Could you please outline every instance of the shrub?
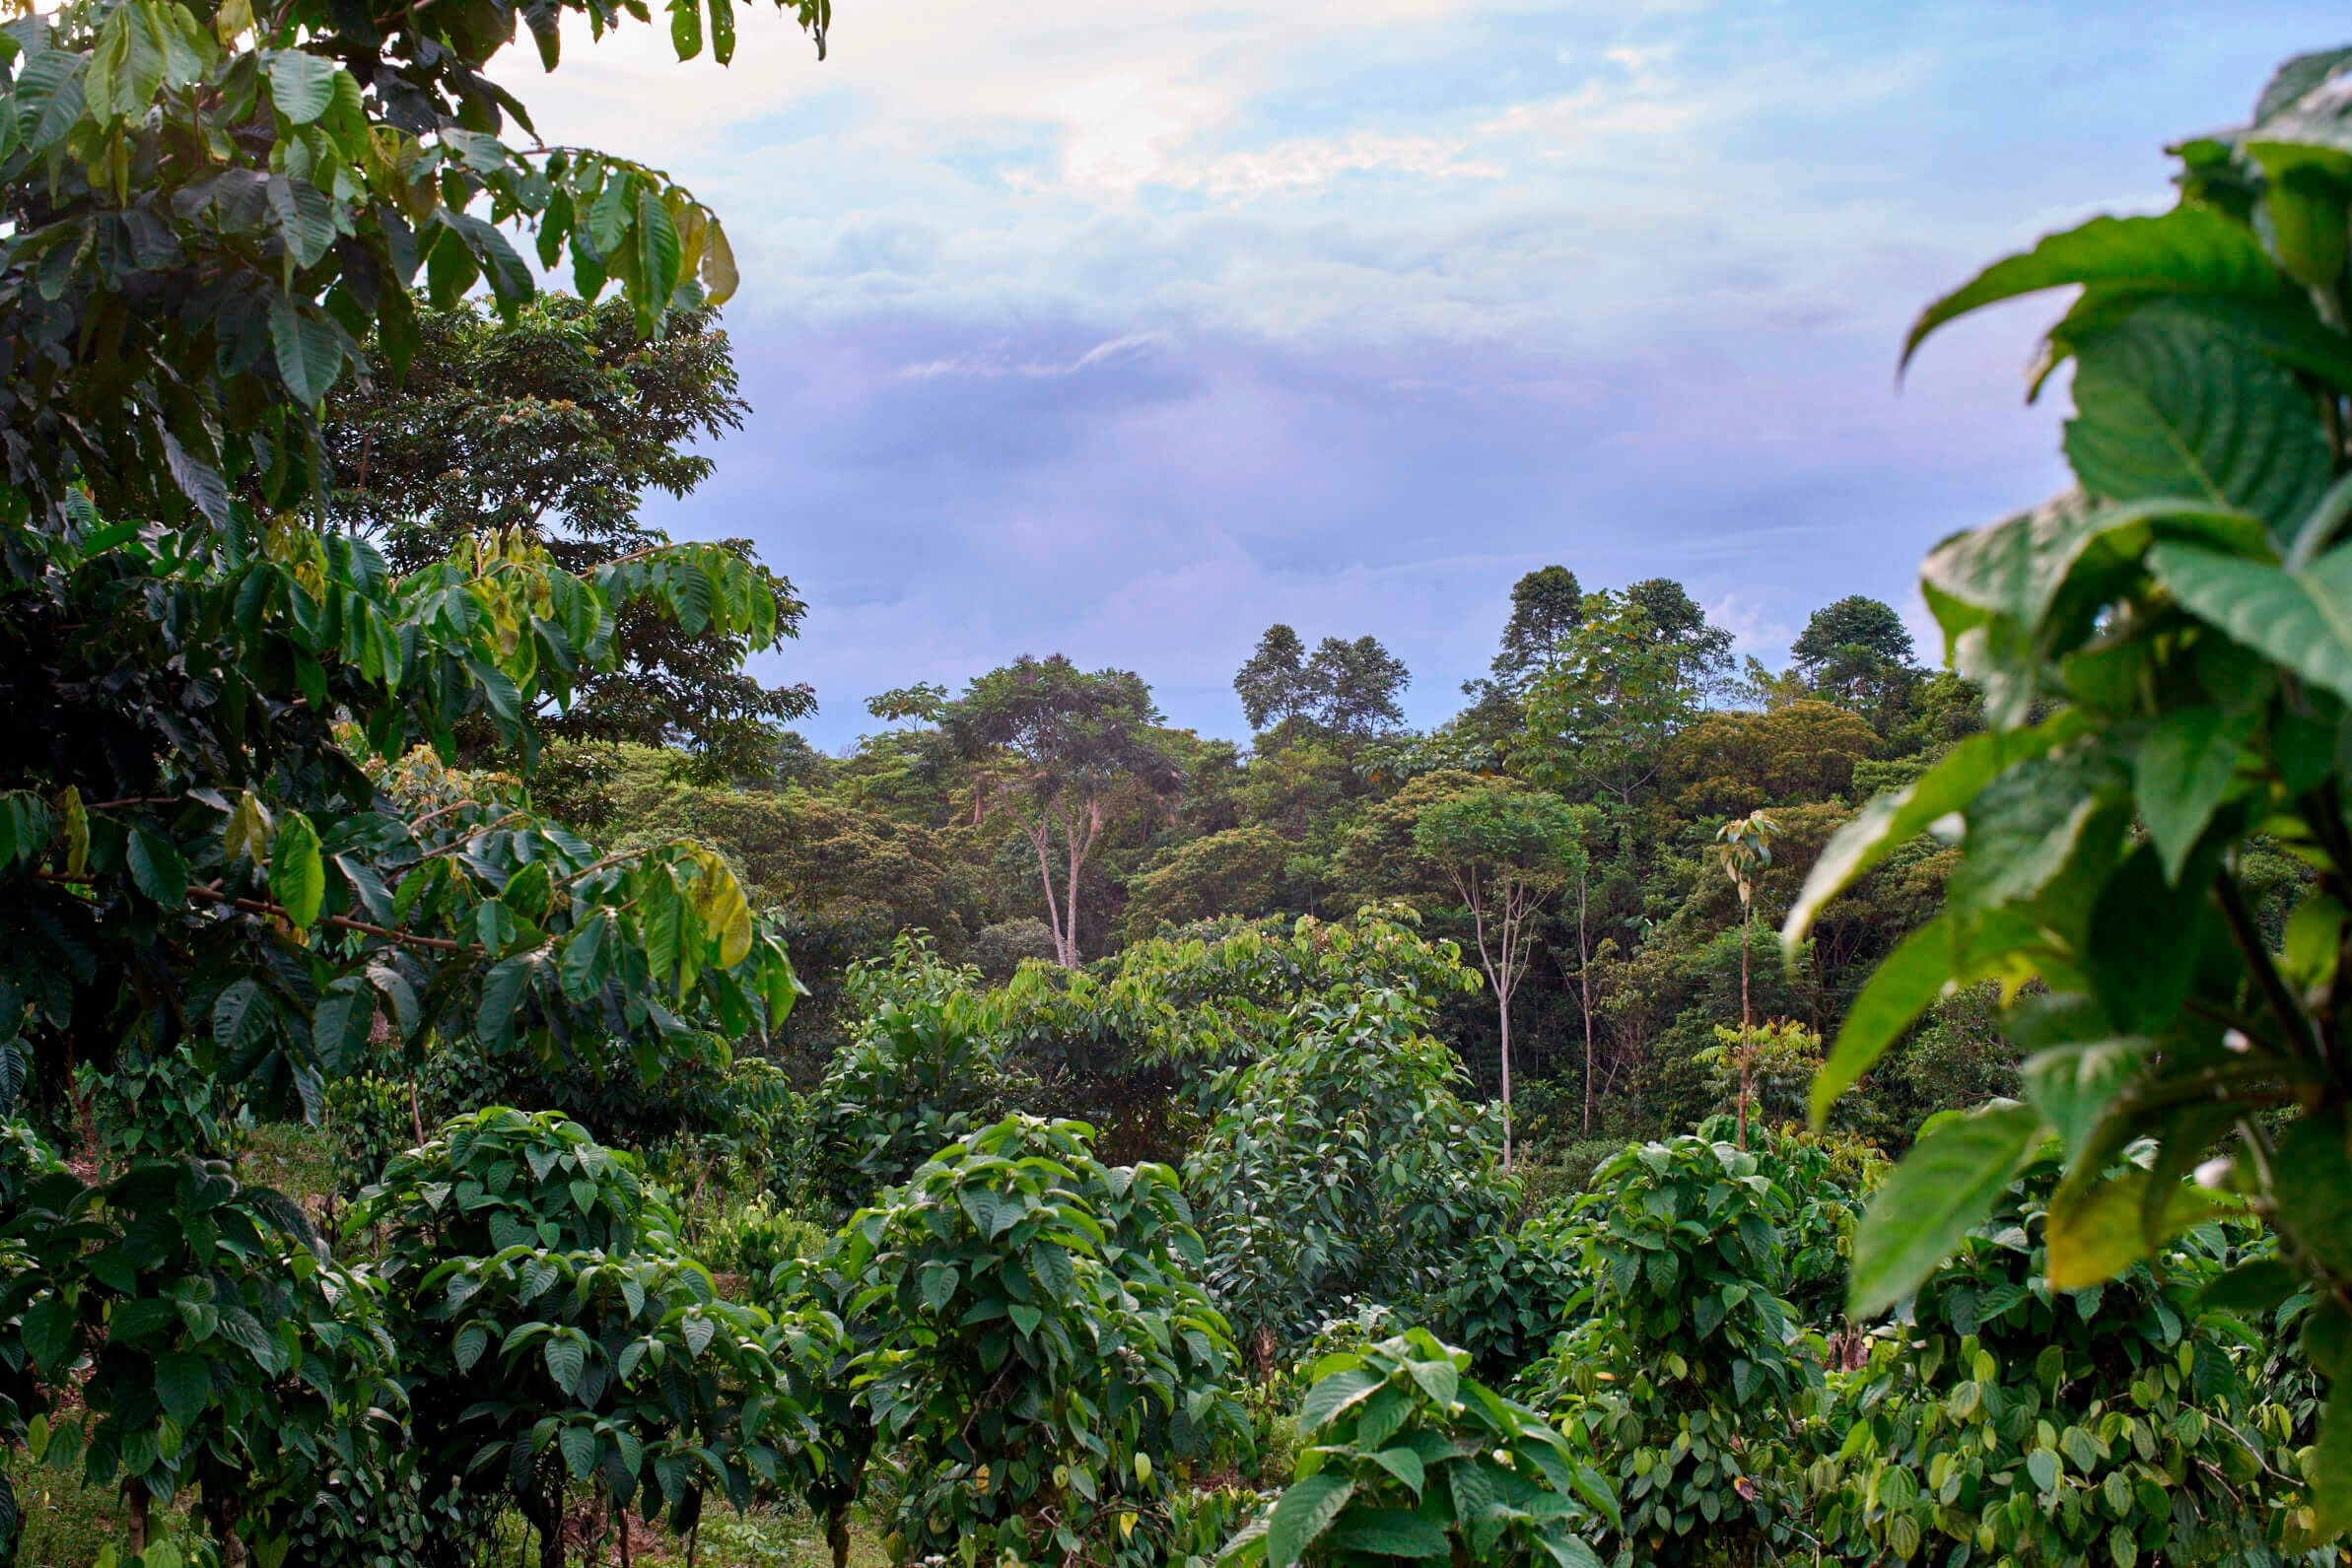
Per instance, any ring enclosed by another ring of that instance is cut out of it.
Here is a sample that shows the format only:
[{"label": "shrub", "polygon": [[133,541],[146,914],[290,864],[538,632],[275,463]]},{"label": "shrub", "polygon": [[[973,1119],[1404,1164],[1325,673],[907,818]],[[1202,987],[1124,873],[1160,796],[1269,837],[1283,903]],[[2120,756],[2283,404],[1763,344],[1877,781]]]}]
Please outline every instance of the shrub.
[{"label": "shrub", "polygon": [[1268,1511],[1229,1542],[1218,1561],[1236,1568],[1288,1568],[1301,1562],[1321,1568],[1370,1568],[1402,1560],[1437,1564],[1599,1564],[1591,1543],[1602,1524],[1616,1525],[1617,1505],[1606,1478],[1538,1414],[1464,1377],[1469,1358],[1418,1329],[1374,1345],[1323,1358],[1300,1408],[1298,1423],[1304,1443],[1293,1481]]},{"label": "shrub", "polygon": [[851,1329],[872,1338],[856,1363],[857,1381],[881,1436],[904,1449],[912,1472],[895,1520],[896,1549],[907,1558],[980,1550],[1103,1564],[1157,1563],[1168,1547],[1178,1487],[1171,1462],[1205,1458],[1218,1437],[1240,1431],[1240,1409],[1224,1389],[1232,1352],[1230,1331],[1195,1280],[1202,1249],[1174,1172],[1162,1166],[1107,1168],[1094,1159],[1084,1125],[1013,1117],[948,1146],[879,1206],[860,1213],[844,1233],[839,1268],[857,1283]]},{"label": "shrub", "polygon": [[1501,1228],[1516,1209],[1517,1192],[1499,1170],[1499,1116],[1461,1099],[1462,1069],[1448,1049],[1419,1030],[1424,1010],[1415,996],[1374,990],[1338,1003],[1302,1008],[1295,1044],[1235,1075],[1220,1089],[1229,1102],[1187,1165],[1187,1182],[1200,1198],[1210,1246],[1209,1280],[1219,1303],[1259,1343],[1260,1353],[1300,1340],[1303,1328],[1339,1301],[1355,1296],[1391,1302],[1419,1301],[1445,1288],[1461,1247],[1478,1234]]},{"label": "shrub", "polygon": [[892,998],[880,1002],[808,1098],[801,1169],[812,1200],[836,1215],[876,1200],[942,1148],[991,1124],[1021,1101],[1034,1085],[982,1025],[974,998],[962,991]]},{"label": "shrub", "polygon": [[2230,1253],[2218,1224],[2199,1228],[2163,1256],[2163,1275],[2139,1262],[2101,1288],[2053,1290],[2045,1239],[2055,1160],[2030,1171],[1918,1292],[1908,1314],[1875,1331],[1862,1366],[1833,1377],[1815,1434],[1821,1451],[1805,1473],[1814,1533],[1833,1556],[2022,1561],[2038,1564],[2265,1564],[2302,1551],[2317,1563],[2336,1556],[2311,1550],[2312,1511],[2297,1450],[2306,1430],[2275,1397],[2248,1387],[2230,1352],[2253,1337],[2247,1324],[2199,1300]]},{"label": "shrub", "polygon": [[[674,1219],[651,1194],[627,1155],[597,1146],[576,1123],[495,1107],[451,1122],[427,1145],[398,1157],[354,1209],[351,1227],[387,1227],[381,1273],[390,1288],[429,1509],[473,1489],[503,1486],[541,1534],[543,1563],[560,1562],[564,1494],[574,1482],[624,1506],[646,1493],[648,1515],[665,1502],[674,1528],[691,1526],[713,1488],[739,1507],[761,1486],[807,1463],[806,1367],[822,1366],[838,1329],[814,1310],[778,1320],[759,1308],[719,1301],[708,1270],[677,1248]],[[444,1551],[470,1550],[470,1541],[442,1541]]]},{"label": "shrub", "polygon": [[1778,1446],[1794,1435],[1800,1398],[1820,1382],[1819,1362],[1798,1352],[1799,1329],[1779,1292],[1786,1276],[1779,1223],[1790,1215],[1790,1200],[1762,1174],[1758,1157],[1724,1142],[1688,1137],[1626,1150],[1597,1174],[1603,1189],[1580,1201],[1593,1292],[1590,1317],[1562,1338],[1528,1383],[1589,1433],[1595,1449],[1616,1471],[1626,1506],[1625,1540],[1645,1562],[1761,1562],[1785,1527],[1786,1505],[1767,1496]]}]

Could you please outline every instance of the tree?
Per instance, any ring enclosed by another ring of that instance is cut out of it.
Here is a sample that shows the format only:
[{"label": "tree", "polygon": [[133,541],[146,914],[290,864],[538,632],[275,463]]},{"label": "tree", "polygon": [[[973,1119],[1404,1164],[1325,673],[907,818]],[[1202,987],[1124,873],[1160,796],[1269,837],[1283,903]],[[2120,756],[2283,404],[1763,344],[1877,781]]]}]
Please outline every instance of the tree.
[{"label": "tree", "polygon": [[1578,832],[1585,824],[1558,796],[1512,786],[1487,786],[1440,800],[1422,812],[1413,834],[1416,852],[1437,866],[1470,917],[1481,963],[1495,995],[1499,1029],[1503,1128],[1502,1159],[1507,1170],[1511,1157],[1510,1115],[1512,1080],[1510,1003],[1533,954],[1543,905],[1559,889],[1570,858],[1578,853]]},{"label": "tree", "polygon": [[887,722],[903,722],[912,720],[919,724],[935,722],[948,698],[946,687],[934,683],[919,682],[909,687],[893,689],[869,698],[865,705],[870,716]]},{"label": "tree", "polygon": [[1820,697],[1868,714],[1884,728],[1890,728],[1907,707],[1911,691],[1923,674],[1915,668],[1912,641],[1897,612],[1883,602],[1854,594],[1815,612],[1791,648],[1793,668]]},{"label": "tree", "polygon": [[1254,731],[1264,731],[1292,716],[1310,713],[1315,703],[1308,684],[1306,648],[1294,630],[1285,624],[1275,624],[1263,635],[1254,653],[1242,666],[1232,683],[1243,704],[1246,718]]},{"label": "tree", "polygon": [[1622,591],[1624,599],[1646,613],[1650,635],[1676,657],[1685,683],[1702,697],[1731,674],[1733,638],[1729,630],[1710,625],[1703,610],[1678,581],[1661,578],[1634,582]]},{"label": "tree", "polygon": [[[992,805],[1010,810],[1036,852],[1059,962],[1068,969],[1079,963],[1078,926],[1080,876],[1120,796],[1138,794],[1157,802],[1176,792],[1181,773],[1148,731],[1160,719],[1147,686],[1134,673],[1108,669],[1088,674],[1058,654],[1041,661],[1027,656],[972,681],[964,696],[942,710],[939,726],[949,749],[967,760],[1002,759],[1003,764],[981,784],[974,816],[983,818]],[[1054,885],[1058,871],[1067,879],[1059,899]],[[1058,867],[1053,853],[1058,836],[1062,864]]]},{"label": "tree", "polygon": [[1363,738],[1403,723],[1403,716],[1396,697],[1410,682],[1410,674],[1403,662],[1390,653],[1375,637],[1367,635],[1350,642],[1336,638],[1324,638],[1306,668],[1306,689],[1310,696],[1313,716],[1329,733],[1346,738]]},{"label": "tree", "polygon": [[1512,586],[1512,612],[1501,635],[1500,648],[1491,664],[1492,680],[1508,688],[1523,686],[1532,673],[1553,663],[1558,642],[1582,621],[1584,594],[1576,576],[1566,568],[1555,565],[1525,575]]},{"label": "tree", "polygon": [[1674,735],[1697,714],[1699,695],[1687,648],[1659,633],[1646,608],[1631,598],[1605,590],[1586,596],[1584,620],[1561,641],[1556,662],[1532,684],[1526,699],[1526,728],[1515,744],[1519,761],[1539,780],[1559,788],[1588,787],[1615,795],[1620,806],[1630,806],[1636,791],[1656,780]]},{"label": "tree", "polygon": [[[650,333],[627,301],[546,296],[519,307],[510,319],[467,303],[420,316],[404,379],[342,383],[320,416],[327,460],[335,477],[331,515],[377,542],[395,571],[415,571],[447,558],[460,541],[485,534],[512,534],[541,543],[558,566],[576,573],[669,542],[640,517],[641,497],[654,490],[683,499],[711,473],[712,460],[691,446],[741,426],[744,413],[726,337],[710,307],[670,310]],[[722,626],[631,608],[620,615],[614,668],[583,678],[559,705],[553,692],[538,705],[533,727],[541,737],[606,745],[621,741],[679,747],[678,765],[706,783],[752,770],[781,725],[814,711],[807,686],[768,687],[741,669],[745,648]],[[747,540],[724,545],[752,568],[783,609],[780,631],[794,636],[803,608],[786,579],[759,568]]]},{"label": "tree", "polygon": [[1809,677],[1818,678],[1828,666],[1854,650],[1886,664],[1910,665],[1914,656],[1913,643],[1898,612],[1884,602],[1862,595],[1850,595],[1812,613],[1805,629],[1790,648],[1793,661]]},{"label": "tree", "polygon": [[[537,287],[498,224],[536,227],[544,265],[572,246],[575,278],[592,294],[614,275],[649,332],[674,301],[723,300],[735,281],[723,231],[666,177],[593,152],[509,149],[498,135],[519,104],[483,70],[525,19],[550,62],[567,9],[483,1],[432,14],[290,0],[259,34],[247,6],[93,4],[11,23],[8,144],[0,168],[0,710],[18,743],[0,765],[0,1330],[10,1349],[0,1439],[21,1443],[51,1394],[69,1394],[47,1451],[96,1488],[125,1481],[136,1552],[150,1500],[177,1492],[226,1429],[255,1462],[309,1449],[308,1398],[282,1382],[299,1370],[338,1402],[359,1391],[341,1369],[302,1364],[303,1335],[369,1333],[366,1304],[348,1292],[282,1337],[238,1303],[307,1315],[322,1276],[298,1210],[228,1166],[223,1117],[316,1112],[324,1082],[353,1071],[381,1026],[397,1051],[432,1037],[522,1038],[559,1059],[581,1041],[632,1053],[643,1071],[768,1026],[793,1000],[792,970],[717,855],[682,841],[613,856],[506,800],[413,810],[391,785],[412,748],[453,749],[458,724],[479,722],[528,764],[532,706],[612,668],[615,626],[641,603],[765,648],[792,612],[740,559],[709,545],[664,548],[575,575],[522,539],[483,539],[404,578],[364,538],[312,530],[297,511],[326,491],[316,412],[374,323],[383,367],[397,371],[416,348],[418,293],[445,308],[484,279],[502,307],[519,308]],[[95,1166],[45,1165],[19,1118],[58,1125],[68,1092],[120,1135]],[[216,1518],[228,1558],[288,1541],[283,1516]],[[691,11],[672,28],[681,55],[701,52]],[[714,13],[713,52],[731,50],[731,12]],[[270,1500],[211,1476],[207,1498]],[[617,14],[583,6],[599,34]]]},{"label": "tree", "polygon": [[1715,837],[1720,864],[1738,892],[1742,919],[1741,968],[1741,999],[1742,1009],[1738,1133],[1739,1147],[1746,1148],[1748,1113],[1754,1086],[1754,1059],[1750,995],[1751,932],[1755,879],[1771,861],[1770,840],[1778,832],[1775,823],[1762,812],[1753,812],[1722,825]]}]

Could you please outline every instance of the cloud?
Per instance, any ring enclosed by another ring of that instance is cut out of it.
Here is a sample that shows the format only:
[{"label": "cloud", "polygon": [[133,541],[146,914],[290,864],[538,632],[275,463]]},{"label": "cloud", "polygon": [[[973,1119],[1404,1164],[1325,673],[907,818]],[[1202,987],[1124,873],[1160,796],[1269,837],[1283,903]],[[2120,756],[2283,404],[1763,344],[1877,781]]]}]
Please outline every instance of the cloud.
[{"label": "cloud", "polygon": [[1761,0],[1629,7],[1593,0],[1298,0],[1247,9],[1216,0],[1034,0],[1015,8],[843,0],[827,64],[773,17],[744,27],[732,69],[669,60],[663,29],[633,27],[597,47],[568,34],[564,69],[543,80],[519,52],[501,71],[552,140],[593,143],[673,170],[724,216],[746,279],[727,314],[754,416],[697,497],[651,511],[685,535],[752,535],[814,604],[804,638],[767,667],[818,684],[826,744],[857,733],[864,695],[915,679],[959,681],[1025,650],[1142,670],[1178,720],[1234,732],[1230,672],[1271,620],[1319,636],[1380,635],[1417,672],[1408,712],[1424,723],[1448,715],[1459,679],[1484,670],[1518,574],[1557,560],[1593,585],[1676,576],[1753,650],[1772,659],[1813,607],[1857,591],[1920,612],[1910,582],[1926,545],[2055,489],[2058,395],[2026,409],[2017,369],[2055,302],[2030,299],[1940,333],[1897,392],[1895,349],[1920,304],[2092,202],[2133,211],[2166,201],[2163,140],[2233,115],[2272,61],[2338,26],[2315,1],[2283,0],[2219,32],[2116,0],[1986,15],[1979,4],[1791,6]]}]

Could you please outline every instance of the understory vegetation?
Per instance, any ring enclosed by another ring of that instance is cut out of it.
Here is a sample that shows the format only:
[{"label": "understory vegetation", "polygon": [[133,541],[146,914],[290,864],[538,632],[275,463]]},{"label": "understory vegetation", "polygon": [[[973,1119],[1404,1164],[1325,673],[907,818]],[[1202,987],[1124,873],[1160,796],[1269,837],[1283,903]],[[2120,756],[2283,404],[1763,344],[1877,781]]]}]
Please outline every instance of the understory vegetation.
[{"label": "understory vegetation", "polygon": [[[1164,725],[1141,676],[1047,658],[873,697],[877,733],[828,758],[785,728],[814,698],[744,667],[796,633],[806,605],[744,542],[674,543],[637,515],[645,491],[688,495],[710,469],[692,445],[744,420],[718,312],[737,279],[720,220],[656,170],[529,139],[527,111],[483,69],[523,27],[552,70],[575,9],[594,37],[646,9],[475,0],[380,17],[327,1],[96,0],[0,28],[0,714],[20,741],[0,764],[0,1565],[505,1568],[581,1562],[997,1565],[2270,1564],[2342,1562],[2352,1515],[2352,579],[2346,50],[2289,61],[2242,129],[2181,144],[2176,209],[2055,234],[1929,307],[1905,347],[1984,304],[2078,286],[2036,370],[2073,362],[2068,494],[1938,547],[1921,581],[1947,646],[1931,673],[1889,605],[1855,597],[1820,609],[1778,672],[1749,660],[1671,579],[1589,589],[1562,566],[1522,578],[1490,670],[1447,724],[1403,726],[1404,667],[1377,639],[1269,629],[1234,680],[1255,733],[1245,747]],[[730,0],[667,11],[678,55],[733,52]],[[580,292],[545,296],[510,231]],[[790,6],[822,50],[829,6]]]}]

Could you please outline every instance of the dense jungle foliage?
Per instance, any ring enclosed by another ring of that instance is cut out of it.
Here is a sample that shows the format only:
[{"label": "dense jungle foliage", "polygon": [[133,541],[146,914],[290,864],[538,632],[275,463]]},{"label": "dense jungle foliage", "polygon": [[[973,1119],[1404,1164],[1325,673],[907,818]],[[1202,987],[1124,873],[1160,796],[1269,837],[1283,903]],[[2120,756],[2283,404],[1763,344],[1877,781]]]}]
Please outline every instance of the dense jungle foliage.
[{"label": "dense jungle foliage", "polygon": [[[675,544],[638,516],[645,491],[689,495],[710,469],[692,443],[744,420],[718,311],[736,282],[720,221],[654,170],[544,145],[485,65],[524,28],[554,70],[566,6],[470,0],[380,16],[339,4],[94,0],[0,27],[0,705],[20,737],[0,775],[0,1564],[456,1565],[612,1561],[1195,1565],[2339,1562],[2352,1514],[2352,546],[2345,272],[2352,188],[2352,49],[2289,61],[2242,129],[2181,144],[2177,208],[2055,234],[1929,307],[1905,345],[1995,300],[2079,285],[2034,373],[2072,363],[2068,495],[1937,547],[1922,585],[1948,645],[1930,672],[1889,605],[1855,597],[1819,609],[1777,672],[1749,659],[1671,578],[1591,589],[1558,565],[1521,579],[1490,670],[1433,731],[1401,723],[1406,669],[1376,638],[1271,628],[1237,672],[1247,744],[1168,728],[1141,675],[1037,658],[873,697],[876,733],[828,758],[783,727],[814,699],[745,672],[805,608],[744,543]],[[732,55],[730,0],[666,9],[678,56]],[[578,290],[542,294],[510,230]],[[651,14],[584,0],[591,36]]]}]

